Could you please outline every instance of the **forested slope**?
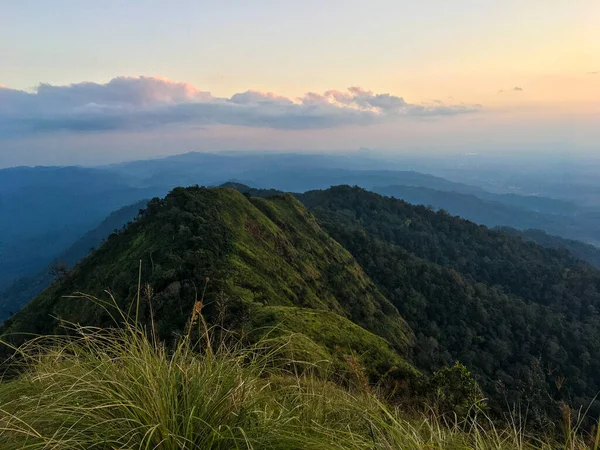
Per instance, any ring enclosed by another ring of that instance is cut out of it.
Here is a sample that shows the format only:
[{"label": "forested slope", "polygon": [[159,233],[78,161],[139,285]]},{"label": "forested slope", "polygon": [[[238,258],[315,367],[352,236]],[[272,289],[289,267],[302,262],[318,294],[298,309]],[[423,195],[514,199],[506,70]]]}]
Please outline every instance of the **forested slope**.
[{"label": "forested slope", "polygon": [[539,422],[558,411],[558,402],[563,400],[576,405],[588,405],[593,401],[592,414],[598,414],[600,404],[594,400],[600,384],[600,271],[562,251],[552,250],[453,216],[346,186],[303,194],[299,197],[317,217],[324,228],[353,254],[366,272],[379,286],[409,323],[417,335],[415,361],[423,368],[434,368],[458,359],[472,369],[497,408],[513,405],[527,405]]},{"label": "forested slope", "polygon": [[519,230],[509,227],[499,227],[498,229],[507,234],[520,237],[526,241],[532,241],[544,247],[560,250],[567,251],[573,256],[584,261],[588,262],[597,268],[600,268],[600,248],[595,246],[578,240],[566,239],[555,235],[551,235],[540,229],[533,229]]}]

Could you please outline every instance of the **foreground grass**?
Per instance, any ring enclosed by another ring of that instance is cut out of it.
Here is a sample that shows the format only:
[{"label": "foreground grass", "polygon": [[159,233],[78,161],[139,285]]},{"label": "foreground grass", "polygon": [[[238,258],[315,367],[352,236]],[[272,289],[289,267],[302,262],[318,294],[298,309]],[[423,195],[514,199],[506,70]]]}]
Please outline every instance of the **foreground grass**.
[{"label": "foreground grass", "polygon": [[344,388],[309,375],[301,375],[280,368],[297,366],[291,361],[283,365],[278,359],[281,352],[265,341],[252,348],[233,348],[224,346],[209,352],[193,350],[190,337],[183,337],[174,348],[167,348],[133,327],[109,330],[77,328],[75,337],[55,337],[32,340],[16,352],[23,372],[15,379],[0,383],[0,449],[159,449],[163,450],[200,449],[390,449],[516,449],[589,448],[598,446],[571,437],[566,444],[536,440],[526,437],[519,428],[497,430],[486,417],[448,424],[434,416],[406,419],[400,412],[389,409],[372,394],[362,389]]}]

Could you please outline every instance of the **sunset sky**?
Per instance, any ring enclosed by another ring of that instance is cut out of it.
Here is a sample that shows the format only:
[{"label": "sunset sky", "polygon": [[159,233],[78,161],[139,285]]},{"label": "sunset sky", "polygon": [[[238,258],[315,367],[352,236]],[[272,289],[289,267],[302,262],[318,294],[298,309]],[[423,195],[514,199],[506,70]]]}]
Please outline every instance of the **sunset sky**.
[{"label": "sunset sky", "polygon": [[51,1],[3,0],[0,25],[0,167],[27,164],[95,164],[201,150],[276,150],[339,151],[367,147],[389,152],[555,152],[594,155],[600,150],[600,2],[596,0],[538,0],[310,1]]}]

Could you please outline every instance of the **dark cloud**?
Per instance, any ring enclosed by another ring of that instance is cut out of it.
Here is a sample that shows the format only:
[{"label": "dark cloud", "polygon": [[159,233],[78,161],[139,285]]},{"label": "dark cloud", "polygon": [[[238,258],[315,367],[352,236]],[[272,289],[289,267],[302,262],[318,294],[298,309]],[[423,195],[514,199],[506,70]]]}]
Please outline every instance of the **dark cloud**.
[{"label": "dark cloud", "polygon": [[413,104],[407,103],[404,99],[387,93],[377,94],[359,87],[352,87],[345,91],[330,90],[322,94],[308,93],[301,98],[292,99],[271,93],[248,91],[235,94],[229,98],[217,98],[188,84],[155,77],[118,77],[105,84],[85,82],[64,86],[41,84],[33,93],[0,87],[0,135],[34,132],[48,132],[61,130],[82,132],[95,131],[141,129],[172,124],[200,125],[221,124],[282,129],[303,129],[328,128],[345,125],[363,125],[405,116],[447,116],[474,112],[481,109],[481,105]]},{"label": "dark cloud", "polygon": [[523,91],[523,88],[519,87],[515,87],[511,90],[516,91]]}]

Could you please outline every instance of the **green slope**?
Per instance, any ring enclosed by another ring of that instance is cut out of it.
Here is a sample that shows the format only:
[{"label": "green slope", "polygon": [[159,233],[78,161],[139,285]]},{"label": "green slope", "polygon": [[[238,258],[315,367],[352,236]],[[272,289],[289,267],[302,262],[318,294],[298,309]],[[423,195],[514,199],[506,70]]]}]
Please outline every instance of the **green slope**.
[{"label": "green slope", "polygon": [[600,271],[562,251],[552,250],[453,216],[348,186],[340,186],[324,191],[314,191],[298,196],[317,217],[327,232],[353,254],[366,272],[399,310],[416,334],[415,362],[422,368],[430,369],[459,360],[472,369],[496,408],[505,409],[507,405],[528,405],[531,421],[542,422],[549,418],[556,419],[563,401],[575,406],[591,407],[590,414],[595,418],[600,412],[600,403],[596,398],[600,384]]},{"label": "green slope", "polygon": [[[225,303],[232,320],[241,320],[247,314],[258,327],[257,318],[263,317],[266,323],[273,323],[273,317],[292,310],[264,308],[296,308],[297,330],[322,345],[325,355],[335,347],[318,328],[329,324],[334,314],[340,329],[348,329],[354,323],[360,331],[346,347],[362,354],[373,352],[373,371],[388,369],[398,361],[398,355],[406,351],[412,339],[412,332],[393,305],[383,296],[347,251],[327,234],[303,205],[289,194],[270,199],[248,198],[233,189],[176,188],[163,200],[153,199],[140,218],[121,232],[113,235],[99,248],[73,268],[69,275],[51,286],[5,323],[4,330],[13,340],[16,333],[51,333],[57,331],[59,320],[104,326],[112,323],[110,315],[86,299],[64,298],[76,292],[83,292],[105,298],[104,288],[109,290],[125,310],[136,295],[139,265],[141,260],[143,287],[140,308],[142,320],[149,320],[151,312],[157,319],[159,333],[166,337],[183,332],[196,296],[200,295],[208,276],[205,300],[207,318],[216,318],[220,312],[216,305]],[[313,328],[307,330],[308,318],[302,316],[303,311],[311,311],[311,317],[320,317]],[[395,355],[393,360],[383,364],[384,354]]]},{"label": "green slope", "polygon": [[334,312],[296,307],[276,306],[267,306],[253,310],[252,324],[257,337],[267,335],[284,340],[286,349],[293,353],[294,358],[309,362],[318,366],[320,362],[326,361],[325,370],[331,369],[329,363],[333,363],[333,372],[339,377],[350,371],[348,364],[349,359],[354,358],[358,360],[368,376],[376,383],[384,382],[384,377],[415,379],[419,378],[419,372],[396,351],[385,339],[370,332]]}]

